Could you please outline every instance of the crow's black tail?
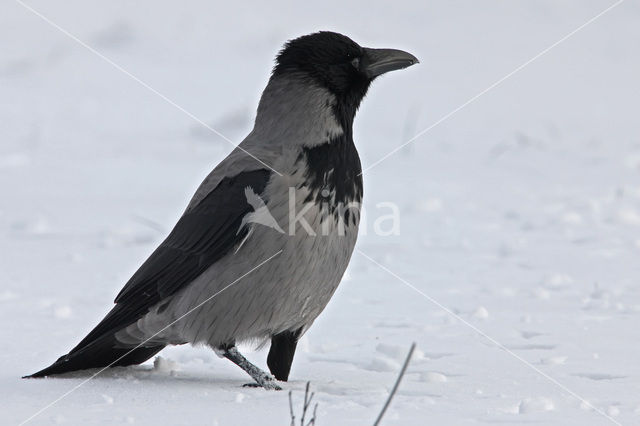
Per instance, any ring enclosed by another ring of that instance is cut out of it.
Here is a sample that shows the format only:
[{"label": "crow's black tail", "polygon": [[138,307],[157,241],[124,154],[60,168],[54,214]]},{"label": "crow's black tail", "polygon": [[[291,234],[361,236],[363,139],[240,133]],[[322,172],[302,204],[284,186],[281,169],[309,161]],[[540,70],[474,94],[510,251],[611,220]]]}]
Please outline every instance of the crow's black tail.
[{"label": "crow's black tail", "polygon": [[165,347],[165,345],[159,345],[135,348],[127,348],[118,343],[114,334],[109,334],[103,336],[87,345],[81,348],[76,348],[68,354],[61,357],[54,363],[50,366],[29,376],[24,376],[24,378],[37,378],[80,370],[95,368],[99,368],[139,364],[149,359]]}]

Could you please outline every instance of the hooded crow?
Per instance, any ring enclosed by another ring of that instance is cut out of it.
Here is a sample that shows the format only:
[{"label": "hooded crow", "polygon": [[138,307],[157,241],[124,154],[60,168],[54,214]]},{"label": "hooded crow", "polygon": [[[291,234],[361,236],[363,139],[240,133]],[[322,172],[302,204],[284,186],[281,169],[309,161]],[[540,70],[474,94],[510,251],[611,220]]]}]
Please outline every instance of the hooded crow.
[{"label": "hooded crow", "polygon": [[[382,74],[418,63],[414,56],[401,50],[363,48],[346,36],[331,32],[317,32],[287,42],[279,53],[268,84],[260,100],[253,130],[203,181],[172,231],[130,279],[115,299],[115,305],[102,321],[73,349],[50,366],[27,377],[44,377],[78,370],[138,364],[146,361],[168,345],[205,344],[246,371],[258,385],[268,389],[280,389],[275,380],[287,381],[298,341],[326,306],[337,287],[349,262],[357,237],[363,188],[360,160],[352,137],[355,114],[372,81]],[[245,341],[268,341],[272,341],[266,362],[273,376],[253,365],[238,352],[235,344]]]}]

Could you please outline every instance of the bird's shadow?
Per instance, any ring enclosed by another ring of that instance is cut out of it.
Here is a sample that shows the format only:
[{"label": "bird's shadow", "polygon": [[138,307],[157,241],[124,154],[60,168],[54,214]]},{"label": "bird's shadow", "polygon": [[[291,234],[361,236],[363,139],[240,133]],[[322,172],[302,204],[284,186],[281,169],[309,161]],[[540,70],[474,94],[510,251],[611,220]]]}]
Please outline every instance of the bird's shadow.
[{"label": "bird's shadow", "polygon": [[[196,375],[173,370],[169,372],[159,371],[153,367],[149,366],[129,366],[127,367],[112,367],[105,370],[97,368],[71,372],[45,377],[44,380],[76,380],[83,379],[86,381],[95,380],[134,381],[151,381],[155,383],[178,383],[201,384],[210,388],[213,384],[223,387],[228,387],[241,389],[247,383],[247,379],[237,379],[220,377],[208,374],[200,373]],[[31,379],[35,381],[39,379]]]}]

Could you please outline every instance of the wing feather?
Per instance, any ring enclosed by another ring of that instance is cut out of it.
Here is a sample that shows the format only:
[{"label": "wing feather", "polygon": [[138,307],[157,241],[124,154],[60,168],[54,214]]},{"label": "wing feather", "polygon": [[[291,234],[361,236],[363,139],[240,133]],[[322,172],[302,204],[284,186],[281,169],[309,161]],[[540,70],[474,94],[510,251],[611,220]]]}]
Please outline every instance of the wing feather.
[{"label": "wing feather", "polygon": [[169,235],[130,279],[115,299],[116,306],[106,316],[70,353],[79,350],[107,333],[112,333],[125,327],[136,321],[148,312],[150,308],[188,285],[218,260],[232,251],[234,247],[241,243],[247,234],[246,227],[238,232],[244,216],[254,210],[245,197],[245,188],[249,186],[259,195],[263,192],[271,176],[271,171],[263,169],[244,171],[232,177],[226,177],[205,197],[197,204],[185,212]]}]

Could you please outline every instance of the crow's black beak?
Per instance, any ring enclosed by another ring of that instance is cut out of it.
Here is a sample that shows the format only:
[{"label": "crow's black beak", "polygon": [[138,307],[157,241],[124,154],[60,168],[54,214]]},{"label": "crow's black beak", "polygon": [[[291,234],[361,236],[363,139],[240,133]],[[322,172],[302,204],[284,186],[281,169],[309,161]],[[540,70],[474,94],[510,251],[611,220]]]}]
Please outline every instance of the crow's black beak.
[{"label": "crow's black beak", "polygon": [[373,78],[390,71],[406,68],[419,62],[417,58],[411,54],[402,50],[392,49],[382,49],[364,48],[365,53],[361,63],[362,70],[366,74],[368,78]]}]

